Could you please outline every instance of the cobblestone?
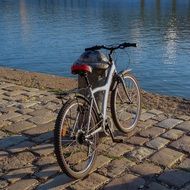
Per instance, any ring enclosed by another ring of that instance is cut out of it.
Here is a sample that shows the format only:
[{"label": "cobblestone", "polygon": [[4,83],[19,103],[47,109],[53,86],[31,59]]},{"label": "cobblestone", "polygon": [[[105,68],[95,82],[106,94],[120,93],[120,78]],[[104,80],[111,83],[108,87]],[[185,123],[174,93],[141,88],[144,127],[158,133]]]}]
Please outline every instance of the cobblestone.
[{"label": "cobblestone", "polygon": [[2,161],[1,159],[0,165],[0,169],[7,171],[14,169],[24,168],[32,165],[31,163],[34,161],[35,157],[32,153],[28,152],[24,152],[20,153],[16,155],[8,157],[5,157]]},{"label": "cobblestone", "polygon": [[155,165],[151,163],[140,163],[142,164],[132,166],[132,167],[129,169],[135,173],[142,175],[143,177],[147,177],[149,178],[154,176],[152,175],[158,174],[162,171],[161,167]]},{"label": "cobblestone", "polygon": [[185,131],[189,132],[190,130],[190,121],[186,121],[176,126],[175,128]]},{"label": "cobblestone", "polygon": [[147,190],[170,190],[168,188],[158,183],[154,182],[150,183],[146,189]]},{"label": "cobblestone", "polygon": [[23,141],[27,140],[27,137],[20,135],[13,135],[15,136],[11,135],[13,136],[9,136],[1,140],[0,141],[0,149],[5,149],[9,147],[19,143]]},{"label": "cobblestone", "polygon": [[145,112],[147,113],[142,113],[140,117],[141,122],[142,121],[145,121],[154,117],[155,115],[151,113]]},{"label": "cobblestone", "polygon": [[171,167],[176,163],[181,160],[182,160],[182,159],[184,155],[183,153],[179,152],[176,151],[168,148],[164,148],[154,154],[150,159],[152,161],[160,165],[167,167]]},{"label": "cobblestone", "polygon": [[26,121],[20,121],[16,123],[14,123],[4,128],[5,130],[16,134],[28,129],[35,127],[37,126],[33,123]]},{"label": "cobblestone", "polygon": [[95,190],[102,186],[103,185],[107,182],[109,181],[109,179],[101,175],[96,173],[92,173],[92,174],[88,176],[88,177],[83,180],[77,182],[73,185],[71,185],[71,188],[74,190],[84,190],[82,189],[89,190]]},{"label": "cobblestone", "polygon": [[179,166],[179,168],[186,170],[190,172],[190,158],[186,158]]},{"label": "cobblestone", "polygon": [[169,185],[172,185],[178,187],[178,188],[182,186],[188,182],[190,182],[190,173],[185,171],[179,170],[171,170],[167,171],[164,173],[160,175],[158,179],[163,182]]},{"label": "cobblestone", "polygon": [[170,118],[166,119],[162,121],[157,124],[158,126],[166,129],[170,129],[183,122],[184,121],[177,119]]},{"label": "cobblestone", "polygon": [[5,180],[0,179],[0,189],[4,189],[8,186],[8,182]]},{"label": "cobblestone", "polygon": [[141,137],[137,136],[134,136],[132,137],[128,140],[126,141],[129,143],[135,145],[142,145],[149,140],[146,138]]},{"label": "cobblestone", "polygon": [[5,179],[9,182],[12,183],[14,183],[24,177],[33,173],[34,172],[33,169],[35,168],[30,167],[29,168],[25,168],[23,169],[13,170],[9,172],[4,176],[2,177]]},{"label": "cobblestone", "polygon": [[163,147],[171,141],[168,140],[160,137],[156,137],[156,138],[146,143],[147,146],[156,150],[158,150]]},{"label": "cobblestone", "polygon": [[116,158],[116,157],[120,157],[124,154],[132,150],[133,148],[133,146],[125,144],[117,144],[109,149],[108,150],[107,154],[108,156]]},{"label": "cobblestone", "polygon": [[44,144],[36,146],[31,149],[32,151],[33,152],[41,156],[45,156],[50,154],[53,153],[54,148],[53,145],[54,144]]},{"label": "cobblestone", "polygon": [[153,109],[152,109],[147,112],[157,115],[163,114],[163,112],[159,110]]},{"label": "cobblestone", "polygon": [[167,133],[162,134],[162,137],[166,138],[170,140],[176,140],[184,134],[184,132],[180,130],[172,129],[166,132]]},{"label": "cobblestone", "polygon": [[49,180],[45,183],[43,185],[43,183],[37,187],[37,190],[60,190],[64,189],[71,184],[71,182],[75,181],[69,177],[65,174],[61,174],[63,175],[59,175]]},{"label": "cobblestone", "polygon": [[106,176],[113,178],[117,177],[118,176],[123,173],[126,169],[135,164],[131,161],[125,158],[120,159],[114,160],[106,166],[99,169],[98,172],[103,175]]},{"label": "cobblestone", "polygon": [[41,167],[44,166],[54,163],[58,162],[57,161],[55,157],[50,155],[51,156],[40,157],[39,160],[34,164]]},{"label": "cobblestone", "polygon": [[154,138],[165,132],[165,129],[157,127],[152,127],[150,128],[149,128],[145,130],[140,132],[140,135],[144,137],[149,137]]},{"label": "cobblestone", "polygon": [[145,183],[145,180],[144,179],[134,175],[130,174],[127,174],[119,178],[117,178],[112,181],[107,185],[105,186],[104,190],[116,190],[114,189],[121,190],[139,190],[141,186],[142,187],[143,187]]},{"label": "cobblestone", "polygon": [[173,142],[173,143],[170,144],[170,146],[182,151],[184,151],[190,153],[190,137],[188,136],[184,136],[182,137],[178,140]]},{"label": "cobblestone", "polygon": [[134,159],[138,161],[142,161],[144,159],[148,157],[156,151],[153,150],[145,147],[142,147],[138,148],[130,152],[127,156],[127,157],[129,156]]},{"label": "cobblestone", "polygon": [[0,160],[1,160],[8,156],[8,153],[4,151],[0,151]]},{"label": "cobblestone", "polygon": [[55,174],[60,172],[60,167],[56,164],[57,165],[52,165],[45,168],[36,173],[35,172],[35,176],[41,179],[45,180],[50,177],[54,175],[55,175]]},{"label": "cobblestone", "polygon": [[23,179],[21,180],[10,186],[9,186],[7,190],[25,190],[34,189],[34,188],[38,183],[39,182],[35,179]]}]

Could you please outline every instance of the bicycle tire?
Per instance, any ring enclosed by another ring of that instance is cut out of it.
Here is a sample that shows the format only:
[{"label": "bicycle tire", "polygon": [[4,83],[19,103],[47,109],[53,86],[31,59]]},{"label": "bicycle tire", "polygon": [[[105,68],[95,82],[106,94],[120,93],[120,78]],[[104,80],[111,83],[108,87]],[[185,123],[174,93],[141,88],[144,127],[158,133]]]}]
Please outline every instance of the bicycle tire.
[{"label": "bicycle tire", "polygon": [[[62,148],[62,131],[65,126],[63,126],[66,119],[66,115],[68,111],[69,107],[70,109],[73,104],[76,104],[76,102],[84,102],[85,104],[86,105],[90,106],[89,101],[84,97],[80,95],[81,96],[76,96],[70,100],[67,101],[62,107],[59,112],[55,123],[54,136],[54,150],[58,163],[62,170],[64,172],[69,176],[73,178],[77,179],[85,177],[89,173],[93,166],[96,158],[97,153],[96,148],[93,152],[92,157],[90,161],[90,164],[82,171],[75,171],[69,167],[63,154],[64,152]],[[92,124],[95,125],[95,124],[97,121],[97,120],[94,108],[93,110],[92,108]],[[94,135],[95,139],[96,145],[97,147],[98,139],[98,135],[97,133]]]},{"label": "bicycle tire", "polygon": [[[141,109],[141,97],[140,88],[137,79],[130,73],[125,73],[123,77],[123,79],[127,79],[132,81],[134,84],[136,89],[137,95],[137,100],[138,102],[136,114],[135,118],[132,124],[129,127],[130,120],[122,121],[122,119],[119,119],[118,114],[119,113],[118,109],[116,105],[117,103],[117,98],[116,100],[118,93],[119,85],[121,85],[121,80],[117,80],[117,83],[111,94],[111,112],[114,123],[117,128],[121,131],[125,133],[129,132],[135,128],[137,124],[140,117]],[[128,113],[128,108],[124,107],[124,112],[121,111],[123,115],[124,113],[124,119],[126,119],[130,118],[129,114]],[[132,103],[127,103],[127,105],[131,104]],[[128,88],[127,85],[126,88]],[[123,86],[122,88],[124,89]],[[133,114],[135,113],[130,113]],[[127,127],[125,126],[128,125]]]}]

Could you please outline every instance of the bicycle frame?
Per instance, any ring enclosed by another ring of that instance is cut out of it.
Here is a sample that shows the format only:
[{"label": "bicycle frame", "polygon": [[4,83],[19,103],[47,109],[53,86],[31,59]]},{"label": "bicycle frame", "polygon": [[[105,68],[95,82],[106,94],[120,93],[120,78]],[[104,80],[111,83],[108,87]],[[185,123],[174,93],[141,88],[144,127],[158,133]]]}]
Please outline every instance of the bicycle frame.
[{"label": "bicycle frame", "polygon": [[[105,85],[92,89],[90,86],[89,90],[91,99],[91,105],[89,113],[89,118],[91,117],[91,113],[93,105],[94,105],[99,115],[101,114],[102,118],[102,125],[93,132],[86,136],[86,138],[95,134],[99,132],[103,129],[105,131],[106,112],[107,107],[108,99],[110,88],[114,74],[116,71],[115,63],[112,60],[112,63],[108,72],[108,75],[106,80]],[[98,92],[104,92],[103,99],[103,101],[101,111],[99,109],[96,101],[95,96],[94,94]],[[87,127],[88,125],[87,131],[89,131],[89,127],[90,123],[88,123]],[[90,122],[90,119],[89,120]]]}]

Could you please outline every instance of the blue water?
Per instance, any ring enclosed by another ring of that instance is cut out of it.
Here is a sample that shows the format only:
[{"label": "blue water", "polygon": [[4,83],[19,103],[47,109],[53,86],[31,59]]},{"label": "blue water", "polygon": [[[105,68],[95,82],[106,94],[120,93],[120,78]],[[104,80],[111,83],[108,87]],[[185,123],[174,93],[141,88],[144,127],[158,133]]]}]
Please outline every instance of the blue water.
[{"label": "blue water", "polygon": [[91,46],[97,44],[110,44],[120,42],[137,42],[138,48],[122,52],[116,55],[118,62],[117,66],[119,71],[126,67],[130,56],[130,66],[139,80],[142,87],[146,90],[163,94],[175,96],[181,96],[190,99],[190,0],[2,0],[0,3],[0,66],[4,66],[14,68],[53,74],[62,76],[71,77],[70,66],[79,56],[83,52],[85,47]]}]

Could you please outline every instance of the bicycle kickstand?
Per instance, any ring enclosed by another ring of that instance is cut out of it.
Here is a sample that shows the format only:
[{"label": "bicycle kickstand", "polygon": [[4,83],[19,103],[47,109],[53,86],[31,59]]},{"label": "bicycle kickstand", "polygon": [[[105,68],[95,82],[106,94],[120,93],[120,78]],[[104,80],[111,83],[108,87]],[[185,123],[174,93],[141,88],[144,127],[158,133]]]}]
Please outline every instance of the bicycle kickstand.
[{"label": "bicycle kickstand", "polygon": [[115,138],[113,132],[108,125],[106,127],[108,131],[109,132],[113,142],[118,143],[123,143],[124,141],[124,140],[119,138]]}]

